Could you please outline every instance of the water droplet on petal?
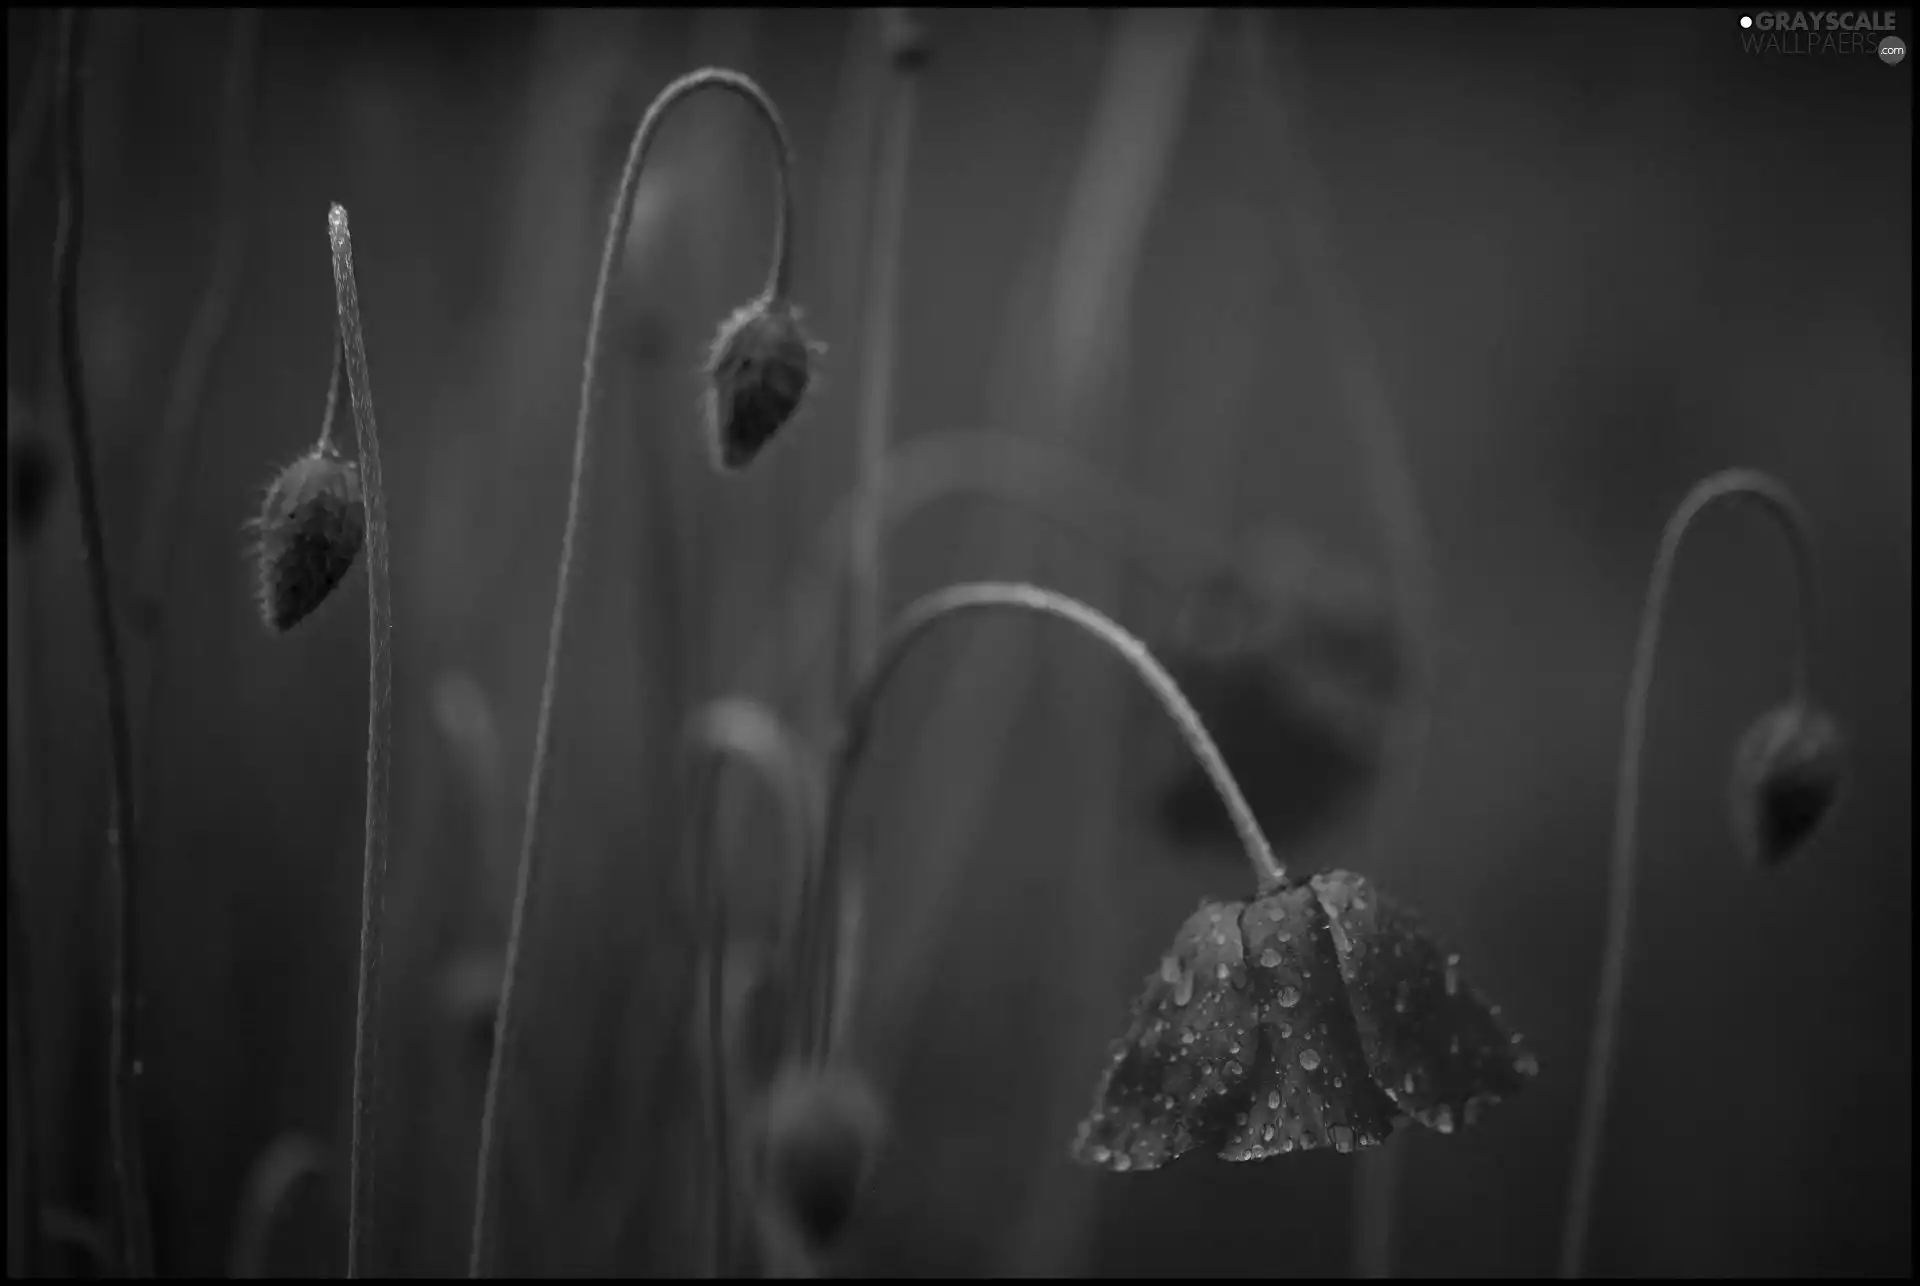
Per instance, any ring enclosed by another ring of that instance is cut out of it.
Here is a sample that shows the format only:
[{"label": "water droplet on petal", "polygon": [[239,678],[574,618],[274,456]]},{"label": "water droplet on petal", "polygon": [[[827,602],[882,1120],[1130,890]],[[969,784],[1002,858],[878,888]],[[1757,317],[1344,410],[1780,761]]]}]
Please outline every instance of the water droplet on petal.
[{"label": "water droplet on petal", "polygon": [[1226,981],[1230,975],[1230,969],[1227,963],[1222,962],[1217,965],[1216,974],[1219,981]]},{"label": "water droplet on petal", "polygon": [[1345,1154],[1353,1151],[1353,1131],[1345,1125],[1334,1126],[1331,1132],[1334,1147],[1336,1151]]},{"label": "water droplet on petal", "polygon": [[1181,1043],[1187,1046],[1194,1044],[1197,1038],[1196,1033],[1190,1029],[1182,1032]]},{"label": "water droplet on petal", "polygon": [[1263,1141],[1269,1142],[1274,1138],[1275,1132],[1275,1128],[1270,1122],[1263,1127],[1262,1134]]},{"label": "water droplet on petal", "polygon": [[1190,1002],[1192,998],[1194,984],[1192,974],[1183,974],[1175,987],[1173,994],[1173,999],[1176,1006],[1184,1006]]},{"label": "water droplet on petal", "polygon": [[1123,1152],[1115,1156],[1113,1160],[1113,1167],[1116,1171],[1125,1172],[1132,1168],[1131,1156]]},{"label": "water droplet on petal", "polygon": [[1451,1134],[1454,1129],[1454,1122],[1450,1108],[1445,1105],[1440,1105],[1435,1122],[1435,1127],[1441,1134]]},{"label": "water droplet on petal", "polygon": [[1269,920],[1276,923],[1281,921],[1284,917],[1284,910],[1279,906],[1272,906],[1268,908],[1267,913]]},{"label": "water droplet on petal", "polygon": [[1316,1051],[1310,1048],[1301,1049],[1298,1058],[1299,1064],[1304,1070],[1311,1071],[1316,1070],[1320,1065],[1320,1057]]},{"label": "water droplet on petal", "polygon": [[1276,949],[1266,948],[1259,959],[1262,967],[1271,968],[1277,967],[1280,962],[1280,956]]},{"label": "water droplet on petal", "polygon": [[1538,1065],[1535,1056],[1530,1053],[1526,1053],[1516,1060],[1514,1064],[1515,1070],[1521,1075],[1531,1077],[1536,1075],[1538,1071]]},{"label": "water droplet on petal", "polygon": [[1270,1110],[1276,1110],[1280,1107],[1281,1097],[1278,1091],[1270,1091],[1267,1100],[1268,1106]]},{"label": "water droplet on petal", "polygon": [[1238,1077],[1244,1074],[1244,1070],[1241,1064],[1236,1060],[1230,1060],[1227,1064],[1225,1070],[1225,1074],[1230,1077]]},{"label": "water droplet on petal", "polygon": [[1277,996],[1277,1001],[1281,1007],[1290,1009],[1296,1006],[1301,998],[1301,991],[1290,983],[1282,987]]},{"label": "water droplet on petal", "polygon": [[1181,971],[1177,961],[1171,956],[1165,956],[1162,961],[1160,975],[1163,981],[1170,985],[1180,982]]}]

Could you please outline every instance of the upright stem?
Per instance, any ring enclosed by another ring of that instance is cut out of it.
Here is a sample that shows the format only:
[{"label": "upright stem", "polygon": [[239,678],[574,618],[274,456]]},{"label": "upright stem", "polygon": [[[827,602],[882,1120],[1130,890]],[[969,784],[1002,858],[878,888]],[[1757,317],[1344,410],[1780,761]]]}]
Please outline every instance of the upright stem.
[{"label": "upright stem", "polygon": [[381,459],[362,330],[347,211],[337,203],[330,208],[328,225],[341,345],[357,438],[365,515],[369,622],[369,689],[365,832],[353,1076],[353,1114],[350,1171],[347,1276],[363,1275],[371,1215],[380,980],[388,843],[388,798],[390,785],[391,623],[388,534]]},{"label": "upright stem", "polygon": [[1119,655],[1153,692],[1177,726],[1225,804],[1263,892],[1283,885],[1285,872],[1204,724],[1178,686],[1141,641],[1100,612],[1066,595],[1028,584],[983,582],[952,585],[918,599],[900,614],[852,698],[833,766],[821,850],[821,877],[814,907],[807,917],[816,943],[802,950],[803,974],[810,992],[808,1028],[815,1057],[824,1057],[826,1034],[832,1030],[832,989],[822,981],[825,963],[836,959],[837,917],[826,911],[837,904],[842,831],[850,793],[862,757],[870,744],[878,702],[888,682],[917,641],[936,624],[969,611],[993,609],[1032,612],[1067,621]]},{"label": "upright stem", "polygon": [[892,403],[908,162],[916,106],[919,59],[908,52],[913,18],[903,9],[879,10],[883,49],[890,63],[890,94],[886,96],[875,163],[873,221],[870,232],[857,436],[855,486],[857,513],[851,545],[848,614],[841,688],[844,693],[871,662],[878,640],[885,593],[882,529]]},{"label": "upright stem", "polygon": [[631,141],[610,218],[590,313],[582,371],[568,500],[530,776],[492,1053],[482,1110],[468,1272],[480,1277],[485,1253],[498,1111],[516,1014],[513,1006],[540,822],[549,778],[550,736],[584,488],[600,341],[613,272],[627,233],[644,164],[665,115],[681,99],[702,88],[726,89],[742,97],[755,107],[775,138],[777,158],[778,207],[773,261],[765,292],[774,299],[785,298],[790,286],[791,148],[777,109],[754,80],[737,72],[711,68],[693,72],[668,85],[648,108]]},{"label": "upright stem", "polygon": [[83,225],[81,74],[84,42],[80,16],[71,8],[60,15],[56,127],[60,195],[55,248],[59,350],[75,478],[107,708],[111,771],[111,818],[108,833],[112,943],[114,955],[111,1005],[109,1130],[118,1209],[119,1250],[123,1270],[135,1278],[153,1276],[151,1237],[139,1133],[137,1016],[140,1005],[135,926],[138,865],[131,736],[127,697],[85,397],[78,319],[79,257]]},{"label": "upright stem", "polygon": [[1742,496],[1758,501],[1779,524],[1793,552],[1798,584],[1796,637],[1791,679],[1793,694],[1804,695],[1808,680],[1811,624],[1814,612],[1814,578],[1811,529],[1805,512],[1785,486],[1766,474],[1746,469],[1730,469],[1709,476],[1694,486],[1667,522],[1652,571],[1643,608],[1626,699],[1609,874],[1606,935],[1562,1238],[1559,1271],[1563,1278],[1579,1277],[1584,1260],[1614,1066],[1632,925],[1641,780],[1649,700],[1669,585],[1682,541],[1696,518],[1716,501]]}]

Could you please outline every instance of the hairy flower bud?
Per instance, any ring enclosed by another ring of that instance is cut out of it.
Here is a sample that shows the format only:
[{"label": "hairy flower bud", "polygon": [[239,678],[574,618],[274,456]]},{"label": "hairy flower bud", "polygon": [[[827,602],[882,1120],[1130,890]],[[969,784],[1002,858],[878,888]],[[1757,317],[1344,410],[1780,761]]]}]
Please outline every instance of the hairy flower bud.
[{"label": "hairy flower bud", "polygon": [[712,345],[707,366],[706,414],[710,448],[716,467],[730,472],[748,466],[797,409],[810,384],[816,346],[809,338],[793,305],[765,294],[737,310],[722,325]]},{"label": "hairy flower bud", "polygon": [[1771,867],[1789,859],[1820,825],[1836,801],[1845,769],[1844,741],[1835,721],[1827,713],[1801,699],[1776,707],[1760,717],[1741,738],[1735,752],[1729,792],[1732,827],[1744,858],[1757,865]]},{"label": "hairy flower bud", "polygon": [[268,488],[260,516],[254,523],[257,533],[256,560],[258,608],[265,626],[276,633],[285,633],[319,606],[347,573],[361,549],[365,535],[365,515],[356,465],[318,448],[294,461],[278,474]]}]

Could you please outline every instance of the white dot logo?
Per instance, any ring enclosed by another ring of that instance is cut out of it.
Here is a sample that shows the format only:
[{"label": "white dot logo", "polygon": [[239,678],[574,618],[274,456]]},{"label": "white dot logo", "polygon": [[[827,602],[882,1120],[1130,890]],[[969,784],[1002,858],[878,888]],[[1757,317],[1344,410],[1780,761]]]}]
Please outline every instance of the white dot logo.
[{"label": "white dot logo", "polygon": [[1893,66],[1898,65],[1904,58],[1906,51],[1904,43],[1898,36],[1888,36],[1881,41],[1878,50],[1879,57],[1886,65]]},{"label": "white dot logo", "polygon": [[1744,29],[1752,28],[1753,20],[1750,16],[1742,16],[1739,21],[1740,26]]}]

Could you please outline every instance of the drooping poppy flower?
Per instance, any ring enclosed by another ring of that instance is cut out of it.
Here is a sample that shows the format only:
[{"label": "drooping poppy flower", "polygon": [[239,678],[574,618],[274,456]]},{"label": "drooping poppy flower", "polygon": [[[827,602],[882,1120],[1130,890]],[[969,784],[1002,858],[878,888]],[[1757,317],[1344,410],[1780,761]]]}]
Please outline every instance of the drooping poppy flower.
[{"label": "drooping poppy flower", "polygon": [[1326,1146],[1343,1153],[1377,1144],[1408,1118],[1447,1134],[1519,1087],[1538,1070],[1532,1054],[1458,973],[1457,958],[1436,945],[1412,917],[1355,874],[1336,871],[1241,902],[1205,902],[1187,921],[1136,1003],[1127,1033],[1117,1043],[1072,1148],[1077,1160],[1116,1171],[1152,1170],[1198,1147],[1234,1162]]},{"label": "drooping poppy flower", "polygon": [[[1296,846],[1349,811],[1376,780],[1392,718],[1407,682],[1403,640],[1390,604],[1370,576],[1296,537],[1275,535],[1257,543],[1244,564],[1208,579],[1194,592],[1169,635],[1155,649],[1207,723],[1270,840],[1284,847]],[[1158,797],[1158,828],[1176,844],[1215,843],[1236,848],[1228,816],[1203,772],[1187,755]]]}]

